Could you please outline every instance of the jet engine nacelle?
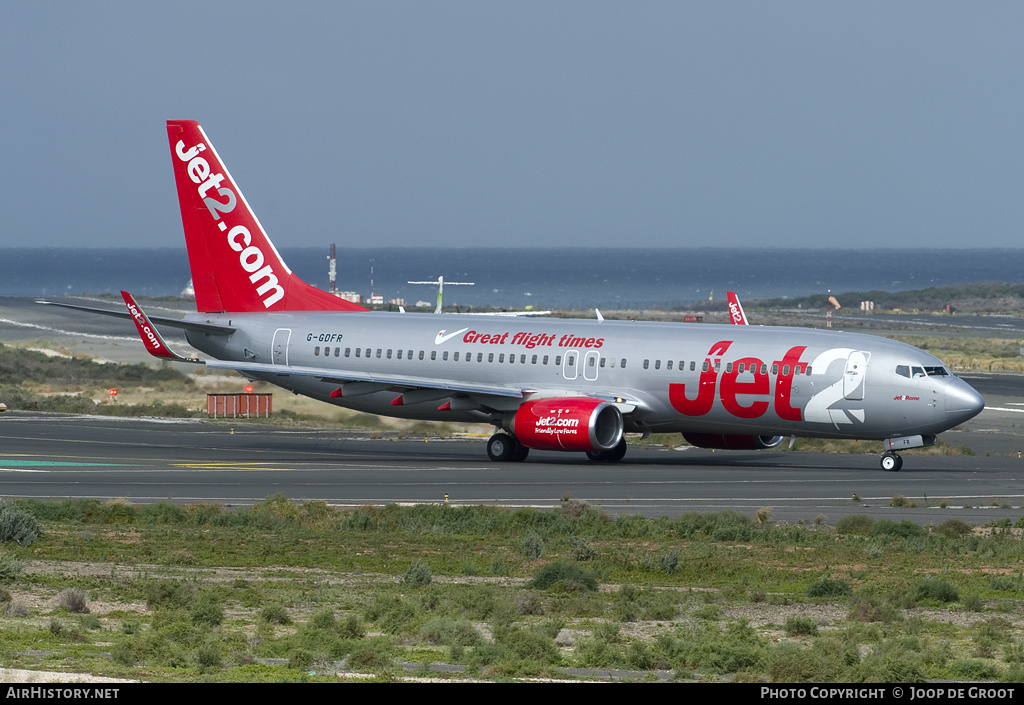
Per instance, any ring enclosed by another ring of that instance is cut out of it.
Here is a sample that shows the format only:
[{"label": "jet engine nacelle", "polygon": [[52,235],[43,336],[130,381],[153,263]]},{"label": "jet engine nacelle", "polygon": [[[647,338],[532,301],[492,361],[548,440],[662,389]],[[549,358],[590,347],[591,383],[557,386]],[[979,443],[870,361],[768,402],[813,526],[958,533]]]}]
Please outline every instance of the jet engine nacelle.
[{"label": "jet engine nacelle", "polygon": [[539,450],[598,452],[614,449],[622,440],[624,424],[621,412],[613,405],[599,399],[584,397],[564,397],[524,402],[514,414],[510,414],[503,425],[526,447]]},{"label": "jet engine nacelle", "polygon": [[698,433],[684,433],[682,438],[692,445],[703,448],[738,450],[755,450],[772,448],[777,446],[784,440],[783,436],[742,435]]}]

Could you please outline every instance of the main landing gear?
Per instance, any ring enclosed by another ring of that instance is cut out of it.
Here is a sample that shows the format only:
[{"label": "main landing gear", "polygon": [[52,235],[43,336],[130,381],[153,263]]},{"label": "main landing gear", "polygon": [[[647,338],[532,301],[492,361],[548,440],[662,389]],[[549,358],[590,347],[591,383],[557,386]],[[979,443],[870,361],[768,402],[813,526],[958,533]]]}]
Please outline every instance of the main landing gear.
[{"label": "main landing gear", "polygon": [[881,467],[884,471],[891,472],[896,472],[900,471],[903,465],[903,458],[896,453],[889,451],[882,454],[880,462]]},{"label": "main landing gear", "polygon": [[597,452],[587,452],[586,455],[591,461],[600,462],[617,462],[623,459],[626,453],[627,447],[626,441],[623,437],[616,446],[610,450]]},{"label": "main landing gear", "polygon": [[522,462],[528,456],[529,448],[525,447],[514,437],[505,433],[496,433],[488,440],[487,447],[487,451],[488,455],[492,461],[501,462]]},{"label": "main landing gear", "polygon": [[[491,436],[487,443],[487,452],[490,459],[497,462],[521,462],[527,458],[530,449],[522,444],[512,435],[504,432],[498,432]],[[618,462],[624,457],[627,447],[625,439],[621,439],[615,447],[607,451],[591,452],[586,453],[587,457],[593,462]]]}]

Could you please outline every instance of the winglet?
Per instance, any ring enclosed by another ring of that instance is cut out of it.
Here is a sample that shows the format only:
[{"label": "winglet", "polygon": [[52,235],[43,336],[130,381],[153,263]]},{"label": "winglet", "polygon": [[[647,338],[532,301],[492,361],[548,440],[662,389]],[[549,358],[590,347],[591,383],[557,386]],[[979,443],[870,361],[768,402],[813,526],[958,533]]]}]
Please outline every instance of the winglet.
[{"label": "winglet", "polygon": [[148,317],[129,292],[121,290],[121,293],[132,319],[147,350],[151,355],[163,359],[168,359],[187,362],[201,362],[195,358],[186,358],[178,355],[171,350],[164,341],[157,330]]},{"label": "winglet", "polygon": [[728,300],[729,318],[731,324],[742,325],[748,325],[748,321],[746,317],[736,292],[727,291]]}]

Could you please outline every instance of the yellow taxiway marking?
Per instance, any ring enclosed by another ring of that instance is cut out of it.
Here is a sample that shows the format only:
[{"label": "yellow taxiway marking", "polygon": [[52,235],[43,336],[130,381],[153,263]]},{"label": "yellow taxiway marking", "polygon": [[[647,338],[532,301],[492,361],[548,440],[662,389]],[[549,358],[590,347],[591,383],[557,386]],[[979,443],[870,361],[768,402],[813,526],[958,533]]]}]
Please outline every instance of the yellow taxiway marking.
[{"label": "yellow taxiway marking", "polygon": [[195,469],[205,469],[226,470],[235,469],[244,470],[248,469],[275,470],[285,471],[292,468],[274,467],[270,467],[274,464],[266,462],[219,462],[211,461],[207,462],[200,461],[196,462],[186,462],[172,463],[173,466]]}]

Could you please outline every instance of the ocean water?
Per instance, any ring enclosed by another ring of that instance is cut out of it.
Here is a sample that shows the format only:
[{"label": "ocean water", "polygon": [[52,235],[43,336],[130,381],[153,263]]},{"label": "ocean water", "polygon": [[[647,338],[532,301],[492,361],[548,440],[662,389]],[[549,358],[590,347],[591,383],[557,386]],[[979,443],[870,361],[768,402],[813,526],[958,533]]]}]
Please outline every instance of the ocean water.
[{"label": "ocean water", "polygon": [[[419,300],[435,302],[436,288],[407,284],[412,280],[432,280],[442,275],[447,281],[474,282],[474,286],[446,286],[445,305],[553,308],[642,308],[694,304],[713,298],[724,299],[727,290],[737,291],[742,298],[797,297],[816,293],[877,290],[898,291],[950,284],[997,281],[1017,283],[1024,280],[1024,250],[995,249],[949,250],[664,249],[500,249],[496,248],[448,249],[407,248],[382,250],[338,248],[337,288],[369,295],[372,291],[388,298],[404,297],[410,306]],[[184,246],[160,249],[70,249],[6,248],[0,251],[0,296],[50,296],[111,293],[124,289],[143,296],[177,296],[191,278]],[[328,247],[280,250],[294,272],[309,283],[328,288]]]}]

